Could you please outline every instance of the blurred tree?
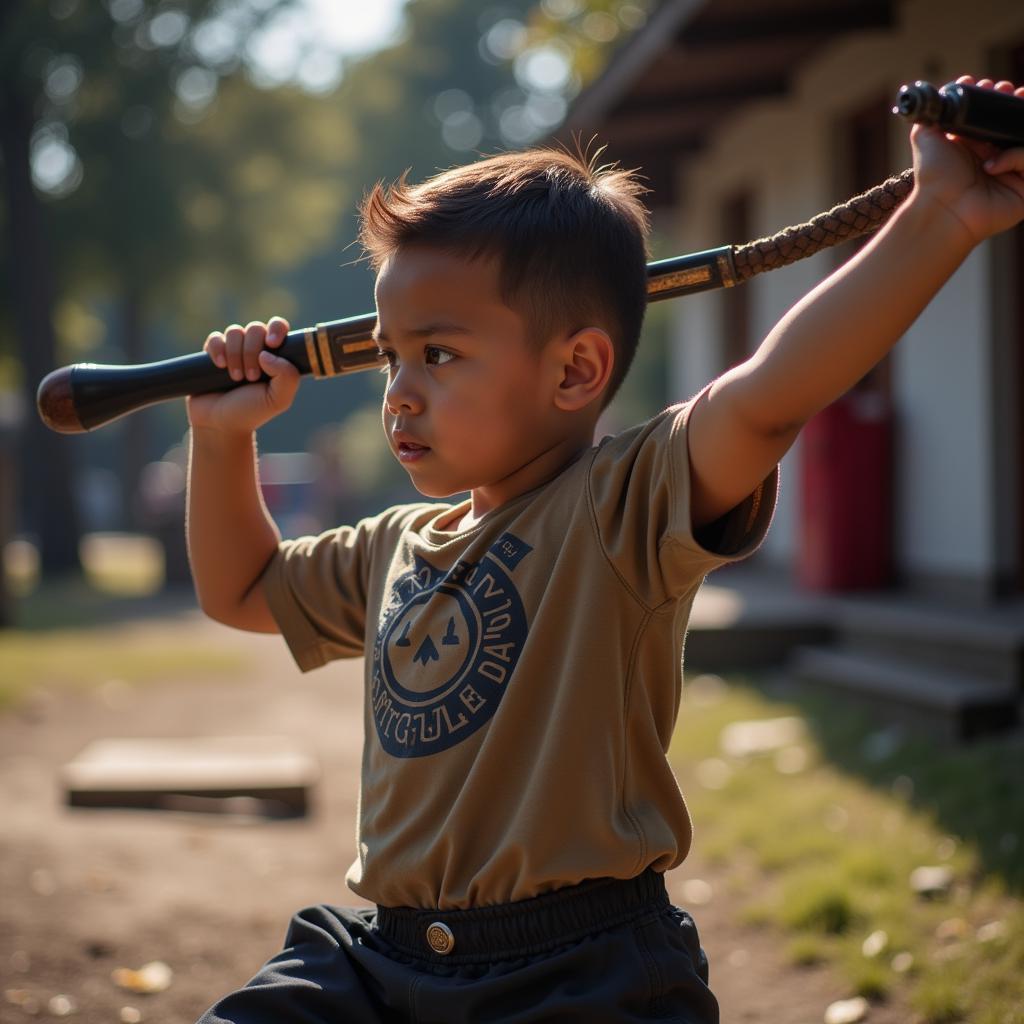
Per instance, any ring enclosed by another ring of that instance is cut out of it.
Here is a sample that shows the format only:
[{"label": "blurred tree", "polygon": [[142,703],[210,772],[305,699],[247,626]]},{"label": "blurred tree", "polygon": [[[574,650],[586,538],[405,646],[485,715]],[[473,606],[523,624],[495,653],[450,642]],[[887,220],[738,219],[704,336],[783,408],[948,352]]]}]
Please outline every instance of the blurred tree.
[{"label": "blurred tree", "polygon": [[[88,303],[102,296],[117,310],[120,361],[145,360],[147,326],[160,321],[191,338],[192,349],[212,326],[220,326],[226,292],[252,308],[270,273],[322,245],[347,197],[337,186],[337,167],[353,146],[343,113],[325,97],[314,99],[293,89],[261,90],[241,73],[246,40],[287,0],[190,0],[172,5],[141,0],[107,0],[103,5],[72,0],[15,0],[0,10],[3,181],[8,225],[11,309],[24,404],[31,409],[35,385],[65,356],[54,328],[93,328],[94,342],[103,340],[104,327],[88,314]],[[31,415],[25,423],[23,444],[37,457],[22,460],[22,519],[39,536],[46,575],[77,567],[77,536],[69,443],[44,430]],[[121,432],[123,493],[131,496],[148,455],[144,413]]]}]

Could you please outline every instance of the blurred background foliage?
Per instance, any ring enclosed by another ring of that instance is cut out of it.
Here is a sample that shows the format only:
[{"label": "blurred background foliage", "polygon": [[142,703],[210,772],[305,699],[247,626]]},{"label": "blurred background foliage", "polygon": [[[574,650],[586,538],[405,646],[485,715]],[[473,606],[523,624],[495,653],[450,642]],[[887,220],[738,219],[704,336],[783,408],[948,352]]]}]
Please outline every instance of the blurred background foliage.
[{"label": "blurred background foliage", "polygon": [[[0,435],[8,506],[6,532],[34,550],[44,578],[79,572],[82,532],[130,530],[154,533],[166,541],[181,527],[184,403],[160,405],[84,437],[60,437],[42,427],[33,411],[35,388],[47,371],[70,362],[136,363],[196,350],[209,330],[281,313],[296,327],[372,310],[372,276],[354,246],[357,203],[367,186],[409,171],[412,181],[483,154],[541,143],[560,125],[573,98],[652,12],[653,0],[407,0],[367,6],[344,0],[6,0],[0,11],[0,229]],[[302,498],[280,502],[295,528],[325,527],[416,495],[389,456],[378,423],[380,378],[364,374],[305,386],[296,407],[260,433],[263,452],[310,452],[298,471],[281,460],[267,485]],[[640,360],[606,420],[609,430],[647,415],[666,402],[663,317],[655,306]]]}]

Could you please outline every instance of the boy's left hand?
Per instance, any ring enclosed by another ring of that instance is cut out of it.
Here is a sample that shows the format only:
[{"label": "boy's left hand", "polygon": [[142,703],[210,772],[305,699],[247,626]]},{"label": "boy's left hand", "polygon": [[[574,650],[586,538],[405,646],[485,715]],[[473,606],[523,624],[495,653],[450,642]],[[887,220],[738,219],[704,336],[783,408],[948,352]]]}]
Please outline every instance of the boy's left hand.
[{"label": "boy's left hand", "polygon": [[[1002,150],[991,144],[960,137],[951,138],[938,129],[915,125],[911,132],[916,189],[920,195],[941,203],[964,227],[975,244],[994,234],[1007,229],[1024,219],[1024,147]],[[1024,87],[1015,88],[1011,82],[961,76],[956,82],[997,90],[1024,98]]]}]

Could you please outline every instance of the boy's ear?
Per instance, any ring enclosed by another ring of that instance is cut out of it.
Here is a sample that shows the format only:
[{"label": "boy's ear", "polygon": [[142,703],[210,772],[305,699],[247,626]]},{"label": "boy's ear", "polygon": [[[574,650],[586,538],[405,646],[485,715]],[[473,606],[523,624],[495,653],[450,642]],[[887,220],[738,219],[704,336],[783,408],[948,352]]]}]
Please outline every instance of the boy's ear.
[{"label": "boy's ear", "polygon": [[554,343],[553,354],[558,362],[560,377],[554,396],[554,402],[559,409],[570,412],[580,410],[601,397],[607,386],[613,370],[615,358],[614,346],[608,334],[600,328],[585,327]]}]

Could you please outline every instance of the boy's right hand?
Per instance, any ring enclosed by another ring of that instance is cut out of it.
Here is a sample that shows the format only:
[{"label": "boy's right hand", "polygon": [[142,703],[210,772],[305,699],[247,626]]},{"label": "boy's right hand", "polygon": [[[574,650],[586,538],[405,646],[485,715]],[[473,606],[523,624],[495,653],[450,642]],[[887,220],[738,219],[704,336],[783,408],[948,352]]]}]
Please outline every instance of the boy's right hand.
[{"label": "boy's right hand", "polygon": [[[301,379],[295,365],[269,351],[282,345],[289,330],[288,321],[276,316],[267,323],[252,321],[244,328],[236,324],[208,336],[203,347],[217,366],[228,370],[233,380],[253,382],[230,391],[188,397],[186,404],[190,423],[193,428],[206,428],[231,433],[250,433],[290,407]],[[271,379],[265,383],[258,380],[263,372]]]}]

